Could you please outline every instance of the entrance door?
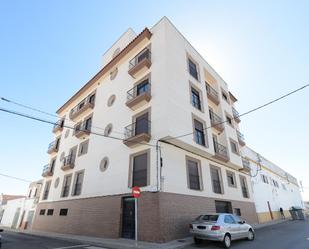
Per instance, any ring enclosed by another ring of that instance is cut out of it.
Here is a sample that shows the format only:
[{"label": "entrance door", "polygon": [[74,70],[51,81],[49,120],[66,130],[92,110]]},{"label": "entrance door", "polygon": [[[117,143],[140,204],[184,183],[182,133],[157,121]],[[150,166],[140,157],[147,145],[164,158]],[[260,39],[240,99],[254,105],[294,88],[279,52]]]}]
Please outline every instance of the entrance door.
[{"label": "entrance door", "polygon": [[28,212],[27,223],[27,227],[24,229],[31,229],[33,219],[34,213],[34,211],[30,211]]},{"label": "entrance door", "polygon": [[138,135],[144,133],[148,134],[149,133],[148,126],[148,112],[136,118],[135,133],[135,135]]},{"label": "entrance door", "polygon": [[17,209],[14,216],[11,228],[16,229],[18,224],[17,225],[19,217],[21,209],[22,208],[17,208]]},{"label": "entrance door", "polygon": [[128,197],[122,199],[122,208],[123,206],[122,213],[122,236],[123,238],[134,239],[135,237],[135,202],[134,198],[130,197]]}]

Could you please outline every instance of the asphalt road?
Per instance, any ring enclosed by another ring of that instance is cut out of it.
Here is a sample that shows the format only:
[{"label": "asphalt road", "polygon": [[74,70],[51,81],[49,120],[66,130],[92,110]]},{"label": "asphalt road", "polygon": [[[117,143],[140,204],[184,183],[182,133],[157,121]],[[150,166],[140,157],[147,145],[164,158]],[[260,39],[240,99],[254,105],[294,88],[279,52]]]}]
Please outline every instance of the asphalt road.
[{"label": "asphalt road", "polygon": [[64,240],[44,237],[36,236],[25,234],[9,232],[2,232],[2,247],[0,246],[1,249],[71,249],[69,248],[76,249],[108,249],[102,247],[92,246],[86,243],[73,242]]},{"label": "asphalt road", "polygon": [[[256,230],[256,237],[254,241],[241,240],[237,241],[232,241],[232,245],[231,248],[236,249],[309,249],[309,221],[291,221],[279,224],[263,228]],[[222,248],[221,244],[217,242],[204,242],[200,245],[192,245],[184,248],[189,249],[198,249],[196,248],[215,249]]]}]

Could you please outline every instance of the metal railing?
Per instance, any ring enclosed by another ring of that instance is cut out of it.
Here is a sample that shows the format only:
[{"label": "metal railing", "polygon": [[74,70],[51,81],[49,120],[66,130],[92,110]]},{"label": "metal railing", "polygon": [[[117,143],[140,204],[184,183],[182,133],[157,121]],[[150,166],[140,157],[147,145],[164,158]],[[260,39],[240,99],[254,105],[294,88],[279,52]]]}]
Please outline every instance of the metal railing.
[{"label": "metal railing", "polygon": [[227,147],[226,147],[222,145],[217,142],[214,142],[214,147],[215,153],[222,156],[223,157],[228,158],[228,154]]},{"label": "metal railing", "polygon": [[59,128],[63,128],[64,123],[64,119],[61,119],[59,120],[54,124],[53,129],[57,129],[59,126]]},{"label": "metal railing", "polygon": [[239,113],[233,106],[232,108],[233,116],[235,119],[239,119]]},{"label": "metal railing", "polygon": [[239,140],[244,141],[245,141],[244,135],[240,132],[237,130],[237,135]]},{"label": "metal railing", "polygon": [[213,126],[216,126],[216,123],[218,126],[222,126],[222,118],[211,110],[209,110],[210,118],[211,122]]},{"label": "metal railing", "polygon": [[139,89],[139,85],[134,86],[133,88],[128,91],[127,92],[127,99],[128,101],[133,99],[142,94],[145,93],[151,94],[151,85],[148,81],[148,84],[144,84],[146,85],[140,88]]},{"label": "metal railing", "polygon": [[50,172],[51,172],[51,164],[47,164],[43,166],[43,170],[42,174],[44,174]]},{"label": "metal railing", "polygon": [[137,55],[132,59],[130,60],[129,65],[129,69],[131,69],[137,65],[141,62],[146,59],[151,60],[151,53],[149,49],[150,48],[146,48],[143,50]]},{"label": "metal railing", "polygon": [[208,94],[215,98],[215,99],[219,99],[219,95],[217,91],[206,82],[206,88],[207,94]]},{"label": "metal railing", "polygon": [[92,122],[90,122],[87,126],[87,122],[85,121],[83,122],[81,122],[77,124],[74,128],[74,134],[81,132],[89,132],[90,134],[91,130]]},{"label": "metal railing", "polygon": [[73,154],[71,154],[63,158],[63,164],[61,165],[65,166],[70,165],[74,165],[75,159],[75,155]]},{"label": "metal railing", "polygon": [[75,114],[79,112],[83,109],[87,107],[85,106],[94,106],[95,99],[95,95],[94,93],[89,95],[88,96],[81,101],[80,101],[78,105],[77,105],[73,108],[72,108],[70,112],[70,116],[72,116],[77,115]]},{"label": "metal railing", "polygon": [[48,151],[55,150],[53,149],[58,149],[59,141],[58,139],[52,142],[48,145]]},{"label": "metal railing", "polygon": [[243,167],[250,170],[251,169],[250,166],[250,161],[247,159],[243,157],[242,156],[242,161]]},{"label": "metal railing", "polygon": [[125,127],[125,139],[127,139],[136,136],[140,134],[147,133],[145,134],[150,134],[151,122],[147,119],[142,119],[129,125]]},{"label": "metal railing", "polygon": [[222,194],[222,190],[220,181],[218,180],[214,180],[214,179],[212,180],[213,186],[213,190],[215,193]]}]

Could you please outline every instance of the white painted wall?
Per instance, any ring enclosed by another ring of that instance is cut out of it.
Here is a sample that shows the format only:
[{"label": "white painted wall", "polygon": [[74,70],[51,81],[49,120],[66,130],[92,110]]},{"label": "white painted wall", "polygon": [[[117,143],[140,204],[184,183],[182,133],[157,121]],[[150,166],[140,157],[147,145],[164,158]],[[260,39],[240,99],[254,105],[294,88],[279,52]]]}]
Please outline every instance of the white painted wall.
[{"label": "white painted wall", "polygon": [[[253,162],[258,162],[258,154],[250,148],[245,147],[243,151],[244,155],[251,160],[250,165],[252,172],[252,174],[256,177],[252,177],[251,179],[253,191],[253,195],[256,207],[258,213],[261,212],[269,212],[267,201],[269,201],[272,211],[279,211],[280,207],[287,211],[291,206],[302,206],[302,200],[299,187],[295,178],[273,163],[263,157],[260,156],[260,164],[262,165],[262,169],[257,172],[257,164]],[[279,189],[271,184],[270,178],[271,178],[275,180],[279,183]],[[266,175],[269,181],[269,184],[264,183],[262,180],[261,174]],[[283,187],[282,184],[286,185],[286,191]],[[296,181],[291,181],[292,178]],[[288,179],[286,176],[288,175]]]}]

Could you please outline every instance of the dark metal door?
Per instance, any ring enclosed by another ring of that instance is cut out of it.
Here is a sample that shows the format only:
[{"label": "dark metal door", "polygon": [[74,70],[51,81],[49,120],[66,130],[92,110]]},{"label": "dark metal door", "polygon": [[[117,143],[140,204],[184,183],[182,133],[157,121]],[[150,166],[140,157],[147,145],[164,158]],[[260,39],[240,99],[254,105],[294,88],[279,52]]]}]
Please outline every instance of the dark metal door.
[{"label": "dark metal door", "polygon": [[134,239],[135,237],[135,201],[133,197],[122,198],[122,207],[123,205],[122,214],[122,236],[123,238]]}]

